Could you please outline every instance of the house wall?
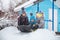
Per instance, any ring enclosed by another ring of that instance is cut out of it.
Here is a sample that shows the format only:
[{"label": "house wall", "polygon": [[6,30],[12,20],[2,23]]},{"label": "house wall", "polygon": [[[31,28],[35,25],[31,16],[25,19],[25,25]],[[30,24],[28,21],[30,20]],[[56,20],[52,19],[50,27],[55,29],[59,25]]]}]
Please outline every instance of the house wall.
[{"label": "house wall", "polygon": [[[39,3],[39,8],[40,6],[39,10],[43,12],[44,14],[45,26],[44,25],[45,29],[48,29],[48,25],[49,19],[48,20],[49,12],[49,8],[52,8],[52,2],[49,0],[44,0],[44,1]],[[33,5],[27,8],[25,9],[27,10],[25,10],[29,19],[30,19],[30,13],[32,12],[34,15],[35,17],[37,10],[37,4],[35,5]],[[60,10],[55,4],[54,6],[54,10],[55,8],[58,12],[58,17],[57,21],[58,19],[57,26],[58,26],[57,29],[59,33],[60,31]]]},{"label": "house wall", "polygon": [[[39,10],[43,12],[44,14],[45,26],[44,25],[45,29],[48,29],[48,22],[49,18],[48,20],[49,12],[48,12],[50,7],[51,9],[52,7],[52,3],[48,0],[44,0],[44,1],[39,3],[39,8],[40,6]],[[27,16],[28,14],[30,19],[30,14],[29,16],[30,12],[34,13],[34,17],[36,15],[37,9],[37,4],[35,5],[33,5],[27,8],[26,7]]]}]

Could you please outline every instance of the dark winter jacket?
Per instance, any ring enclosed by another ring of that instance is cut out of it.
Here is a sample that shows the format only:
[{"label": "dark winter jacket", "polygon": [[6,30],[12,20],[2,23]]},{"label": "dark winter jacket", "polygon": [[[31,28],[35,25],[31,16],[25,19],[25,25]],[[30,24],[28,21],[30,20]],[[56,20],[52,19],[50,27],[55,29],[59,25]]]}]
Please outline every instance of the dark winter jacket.
[{"label": "dark winter jacket", "polygon": [[18,20],[18,25],[28,25],[29,24],[28,17],[26,16],[20,16]]}]

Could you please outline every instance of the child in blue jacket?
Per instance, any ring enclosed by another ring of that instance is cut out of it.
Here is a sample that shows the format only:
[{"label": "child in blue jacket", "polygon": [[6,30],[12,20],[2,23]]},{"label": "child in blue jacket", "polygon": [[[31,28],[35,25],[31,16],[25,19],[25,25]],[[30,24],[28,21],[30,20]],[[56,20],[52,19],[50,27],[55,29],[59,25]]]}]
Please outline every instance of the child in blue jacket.
[{"label": "child in blue jacket", "polygon": [[31,28],[36,24],[36,20],[34,15],[33,17],[33,13],[30,13],[30,20]]}]

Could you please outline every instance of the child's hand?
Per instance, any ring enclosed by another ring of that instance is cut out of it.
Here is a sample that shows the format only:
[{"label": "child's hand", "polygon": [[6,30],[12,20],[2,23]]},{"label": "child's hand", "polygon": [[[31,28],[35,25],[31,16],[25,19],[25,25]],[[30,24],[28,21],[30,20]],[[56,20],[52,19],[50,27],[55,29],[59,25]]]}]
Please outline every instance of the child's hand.
[{"label": "child's hand", "polygon": [[35,24],[32,26],[35,27]]},{"label": "child's hand", "polygon": [[30,20],[33,22],[34,22],[34,20]]}]

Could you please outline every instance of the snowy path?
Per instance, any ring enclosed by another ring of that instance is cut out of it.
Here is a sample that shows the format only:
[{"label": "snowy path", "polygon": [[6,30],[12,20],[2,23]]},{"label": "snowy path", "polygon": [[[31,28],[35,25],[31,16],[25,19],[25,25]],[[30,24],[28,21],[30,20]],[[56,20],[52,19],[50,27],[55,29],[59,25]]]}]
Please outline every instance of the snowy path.
[{"label": "snowy path", "polygon": [[23,33],[19,31],[18,30],[16,27],[6,27],[6,28],[0,31],[0,40],[55,40],[55,38],[54,33],[44,29],[39,29],[33,32],[29,33]]}]

